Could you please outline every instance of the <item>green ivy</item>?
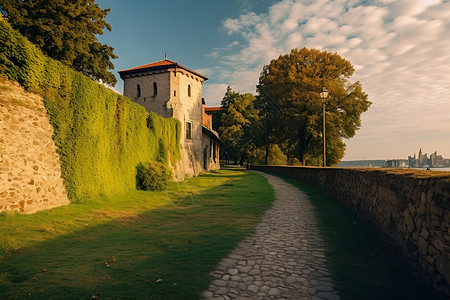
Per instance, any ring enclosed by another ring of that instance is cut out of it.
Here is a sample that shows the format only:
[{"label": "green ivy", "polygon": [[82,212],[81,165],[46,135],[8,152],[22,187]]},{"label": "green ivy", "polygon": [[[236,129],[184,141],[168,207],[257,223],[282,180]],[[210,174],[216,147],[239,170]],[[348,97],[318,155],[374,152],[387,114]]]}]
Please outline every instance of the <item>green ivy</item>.
[{"label": "green ivy", "polygon": [[153,113],[146,114],[145,108],[95,82],[88,77],[54,60],[47,57],[24,37],[10,27],[4,19],[0,18],[0,71],[10,79],[18,82],[28,90],[42,95],[54,129],[54,139],[59,151],[63,176],[69,197],[73,200],[90,197],[95,195],[121,192],[136,188],[136,166],[142,162],[155,161],[174,165],[180,158],[180,142],[181,122],[172,118],[163,118]]}]

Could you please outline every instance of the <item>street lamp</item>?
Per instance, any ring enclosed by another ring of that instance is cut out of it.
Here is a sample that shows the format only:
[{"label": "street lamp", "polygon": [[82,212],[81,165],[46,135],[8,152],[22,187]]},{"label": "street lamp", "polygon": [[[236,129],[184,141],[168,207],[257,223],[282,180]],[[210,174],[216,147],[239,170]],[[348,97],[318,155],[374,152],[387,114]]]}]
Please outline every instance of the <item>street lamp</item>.
[{"label": "street lamp", "polygon": [[325,129],[325,102],[328,96],[329,92],[329,91],[327,88],[323,87],[319,94],[322,100],[322,104],[323,122],[323,167],[326,167],[326,148]]}]

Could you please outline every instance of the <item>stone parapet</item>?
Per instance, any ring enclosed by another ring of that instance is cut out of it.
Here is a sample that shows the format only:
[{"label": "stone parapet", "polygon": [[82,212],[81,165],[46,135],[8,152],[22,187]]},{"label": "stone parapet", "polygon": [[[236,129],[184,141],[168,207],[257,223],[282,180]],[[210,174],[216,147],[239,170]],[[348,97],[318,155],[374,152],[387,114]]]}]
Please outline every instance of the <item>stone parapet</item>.
[{"label": "stone parapet", "polygon": [[61,175],[59,156],[56,152],[56,147],[52,138],[53,131],[41,97],[24,91],[19,85],[0,77],[0,212],[15,211],[30,213],[71,203],[68,199]]},{"label": "stone parapet", "polygon": [[360,216],[377,226],[401,251],[412,263],[413,267],[423,273],[436,289],[450,297],[450,172],[434,172],[403,169],[370,169],[336,168],[295,167],[283,166],[251,166],[251,169],[278,174],[314,184],[323,188],[330,194],[335,195]]}]

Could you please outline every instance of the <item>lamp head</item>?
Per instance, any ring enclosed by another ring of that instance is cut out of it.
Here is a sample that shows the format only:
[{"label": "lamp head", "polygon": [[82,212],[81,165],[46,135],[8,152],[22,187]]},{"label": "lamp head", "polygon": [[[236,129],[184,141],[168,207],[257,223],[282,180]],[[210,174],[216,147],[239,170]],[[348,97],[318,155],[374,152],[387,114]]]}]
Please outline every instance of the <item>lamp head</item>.
[{"label": "lamp head", "polygon": [[321,91],[319,93],[320,96],[323,101],[325,101],[327,99],[329,92],[329,90],[325,87],[323,87]]}]

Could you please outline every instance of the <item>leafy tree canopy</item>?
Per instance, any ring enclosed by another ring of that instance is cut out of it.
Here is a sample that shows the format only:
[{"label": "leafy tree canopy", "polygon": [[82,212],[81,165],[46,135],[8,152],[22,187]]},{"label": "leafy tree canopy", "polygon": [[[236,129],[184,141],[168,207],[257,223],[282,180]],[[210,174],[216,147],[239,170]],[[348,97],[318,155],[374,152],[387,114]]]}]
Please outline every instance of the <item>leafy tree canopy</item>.
[{"label": "leafy tree canopy", "polygon": [[257,134],[256,131],[260,125],[258,111],[254,106],[255,96],[249,93],[243,94],[239,94],[228,87],[225,95],[222,101],[222,106],[223,108],[220,120],[220,126],[218,129],[219,134],[223,142],[237,154],[240,158],[240,164],[243,164],[244,159],[248,158],[251,160],[255,155]]},{"label": "leafy tree canopy", "polygon": [[258,105],[271,119],[270,123],[275,136],[284,143],[285,149],[295,149],[296,157],[304,164],[319,165],[322,160],[322,101],[318,93],[323,86],[327,87],[330,93],[326,102],[326,129],[327,151],[327,164],[332,165],[338,163],[344,154],[345,148],[344,138],[348,139],[354,136],[356,131],[361,125],[360,117],[363,112],[367,111],[371,103],[359,82],[352,83],[348,80],[355,70],[350,62],[335,53],[313,49],[304,48],[299,50],[294,48],[290,53],[273,60],[263,68],[257,88],[260,95],[258,99]]},{"label": "leafy tree canopy", "polygon": [[8,21],[12,27],[18,30],[32,42],[42,49],[45,54],[95,79],[114,85],[118,81],[108,69],[113,69],[114,65],[110,60],[118,57],[113,53],[114,48],[98,42],[96,35],[102,35],[104,27],[111,32],[111,26],[104,20],[110,9],[102,9],[92,0],[2,0],[1,5],[2,10],[6,12]]}]

